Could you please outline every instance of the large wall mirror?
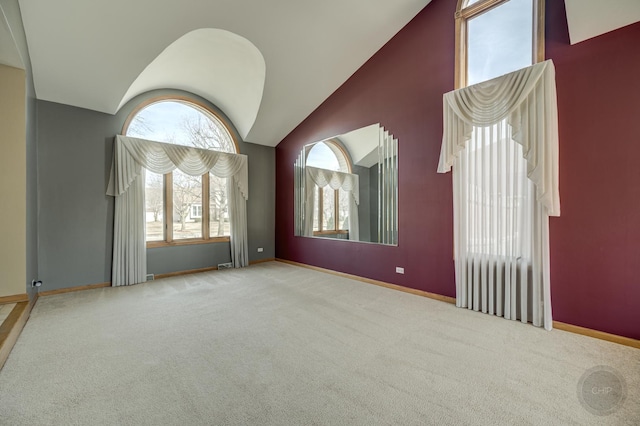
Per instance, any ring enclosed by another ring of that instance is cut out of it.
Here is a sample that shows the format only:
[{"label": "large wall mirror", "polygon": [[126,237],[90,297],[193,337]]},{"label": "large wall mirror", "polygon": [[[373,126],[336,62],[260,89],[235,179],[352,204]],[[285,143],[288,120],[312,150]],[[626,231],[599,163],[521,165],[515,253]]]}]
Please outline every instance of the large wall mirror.
[{"label": "large wall mirror", "polygon": [[393,245],[398,244],[398,140],[377,123],[348,133],[306,145],[295,162],[295,236],[327,238]]}]

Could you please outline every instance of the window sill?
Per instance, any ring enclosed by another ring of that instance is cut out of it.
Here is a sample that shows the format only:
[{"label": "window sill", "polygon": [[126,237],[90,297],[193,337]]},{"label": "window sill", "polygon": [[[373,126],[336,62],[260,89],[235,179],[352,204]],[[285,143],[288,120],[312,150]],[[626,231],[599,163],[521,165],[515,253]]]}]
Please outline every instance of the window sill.
[{"label": "window sill", "polygon": [[315,236],[324,235],[343,234],[348,234],[348,231],[346,230],[327,230],[325,231],[313,231],[313,235]]},{"label": "window sill", "polygon": [[193,239],[175,240],[170,242],[162,241],[150,241],[146,243],[146,249],[153,248],[170,247],[192,245],[209,244],[216,243],[229,242],[231,237],[213,237],[215,238],[203,239]]}]

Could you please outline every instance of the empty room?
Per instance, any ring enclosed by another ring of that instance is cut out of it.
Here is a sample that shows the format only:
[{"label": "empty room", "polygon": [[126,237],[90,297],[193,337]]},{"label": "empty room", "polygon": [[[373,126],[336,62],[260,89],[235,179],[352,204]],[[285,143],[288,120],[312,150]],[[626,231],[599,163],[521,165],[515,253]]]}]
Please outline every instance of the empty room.
[{"label": "empty room", "polygon": [[511,424],[640,425],[640,171],[640,2],[636,0],[457,0],[198,1],[138,0],[90,1],[0,0],[0,425],[266,425]]}]

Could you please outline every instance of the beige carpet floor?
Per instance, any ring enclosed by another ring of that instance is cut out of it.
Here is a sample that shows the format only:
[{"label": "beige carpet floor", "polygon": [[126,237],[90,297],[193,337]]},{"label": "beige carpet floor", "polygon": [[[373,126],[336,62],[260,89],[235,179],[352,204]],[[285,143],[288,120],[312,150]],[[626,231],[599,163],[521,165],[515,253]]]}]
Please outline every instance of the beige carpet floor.
[{"label": "beige carpet floor", "polygon": [[[456,308],[452,305],[287,264],[271,262],[239,270],[226,270],[165,279],[125,288],[104,288],[41,298],[0,375],[0,425],[376,425],[393,424],[426,425],[599,424],[640,425],[640,350],[560,331],[547,332],[535,327]],[[618,371],[626,382],[627,396],[622,406],[608,416],[593,415],[580,404],[577,391],[582,374],[596,365],[606,365]]]}]

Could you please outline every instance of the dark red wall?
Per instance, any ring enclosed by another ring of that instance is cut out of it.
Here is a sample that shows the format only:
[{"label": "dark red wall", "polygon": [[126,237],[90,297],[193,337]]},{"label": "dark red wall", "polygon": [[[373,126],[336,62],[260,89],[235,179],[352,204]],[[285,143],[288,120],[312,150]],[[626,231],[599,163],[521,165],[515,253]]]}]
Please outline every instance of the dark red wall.
[{"label": "dark red wall", "polygon": [[560,189],[562,217],[550,220],[552,299],[555,320],[640,339],[640,23],[570,46],[563,8],[556,5],[559,1],[547,1],[548,5],[546,49],[547,57],[554,60],[557,73],[556,80],[558,97],[560,141]]},{"label": "dark red wall", "polygon": [[[451,175],[436,174],[442,134],[442,95],[453,89],[454,65],[454,14],[456,2],[451,0],[433,0],[429,5],[276,147],[276,256],[282,258],[453,297],[455,292],[452,252],[452,196]],[[640,143],[640,23],[573,46],[569,44],[563,1],[547,1],[547,57],[554,60],[557,72],[560,131],[560,164],[562,217],[551,219],[552,294],[555,320],[640,339],[640,281],[633,269],[640,271],[640,163]],[[378,122],[399,138],[399,245],[395,247],[298,237],[293,236],[293,163],[303,145]],[[405,267],[405,275],[395,274],[395,266]]]}]

